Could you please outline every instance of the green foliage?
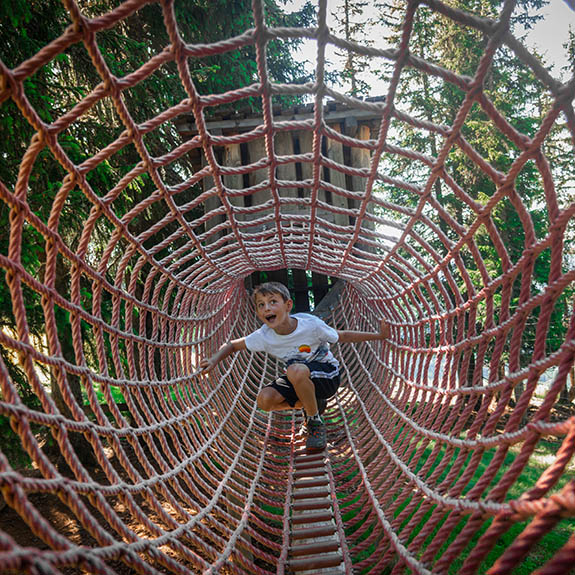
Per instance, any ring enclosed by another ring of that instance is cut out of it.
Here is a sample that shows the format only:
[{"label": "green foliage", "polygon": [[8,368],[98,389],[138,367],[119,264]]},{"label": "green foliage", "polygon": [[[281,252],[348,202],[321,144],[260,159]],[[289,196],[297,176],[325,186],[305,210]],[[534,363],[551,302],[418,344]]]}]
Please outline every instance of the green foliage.
[{"label": "green foliage", "polygon": [[[494,280],[519,261],[532,240],[528,240],[531,228],[536,240],[544,238],[551,231],[546,199],[538,166],[528,161],[516,178],[512,192],[497,203],[491,211],[490,225],[482,225],[473,237],[490,278]],[[534,75],[506,47],[501,47],[495,55],[484,82],[483,91],[501,115],[518,131],[530,137],[534,136],[552,103],[551,96]],[[476,30],[461,25],[422,5],[418,7],[410,44],[411,53],[461,75],[473,77],[484,54],[488,39]],[[440,125],[452,125],[466,94],[456,85],[441,78],[406,67],[396,97],[397,106],[418,119]],[[462,127],[462,136],[492,168],[506,174],[521,151],[517,144],[504,134],[477,102],[471,107]],[[460,189],[478,203],[486,205],[497,192],[497,185],[481,167],[471,160],[463,148],[456,143],[446,158],[446,170]],[[531,278],[519,276],[513,284],[509,309],[504,309],[500,293],[495,293],[495,320],[512,313],[520,305],[521,281],[528,281],[531,295],[541,292],[549,282],[551,252],[547,250],[535,257]],[[436,157],[444,143],[443,137],[433,132],[426,132],[396,120],[390,135],[399,146]],[[440,179],[433,186],[433,196],[452,219],[466,229],[478,216],[453,189]],[[566,142],[567,136],[556,127],[546,145],[546,152],[555,168],[554,176],[558,182],[568,178],[573,168],[566,159],[572,147]],[[393,176],[421,186],[429,176],[428,166],[397,156],[384,158],[385,172]],[[565,337],[567,310],[573,291],[568,288],[557,299],[547,335],[547,352],[556,350]],[[536,308],[529,316],[523,334],[519,368],[531,361],[540,310]],[[454,6],[484,17],[496,19],[502,6],[499,0],[458,0]],[[531,27],[537,19],[529,14],[543,2],[527,0],[520,2],[510,24]],[[419,201],[418,196],[391,186],[382,186],[380,190],[385,197],[397,204],[415,207]],[[465,247],[461,252],[466,270],[479,290],[484,286],[479,264]],[[430,210],[425,213],[452,242],[460,238],[442,217]],[[432,230],[421,226],[416,229],[439,254],[446,253],[443,243]],[[382,7],[382,18],[389,22],[404,9],[399,3]],[[397,43],[401,31],[396,27],[390,39]],[[486,308],[480,307],[478,321],[484,322]],[[505,250],[496,249],[495,233],[501,241]],[[465,296],[467,289],[460,277],[459,288]],[[506,348],[503,359],[508,359],[509,352]]]},{"label": "green foliage", "polygon": [[[88,189],[77,186],[67,190],[60,214],[54,213],[54,199],[62,194],[67,171],[61,164],[57,152],[45,145],[33,159],[31,175],[23,191],[29,208],[45,224],[57,217],[57,231],[65,245],[75,251],[94,203],[91,194],[110,200],[110,191],[143,159],[132,142],[85,173]],[[25,96],[40,121],[49,125],[75,109],[103,80],[86,45],[81,40],[39,67],[23,84]],[[33,2],[10,0],[0,3],[0,59],[13,70],[62,34],[72,22],[60,0]],[[170,45],[160,2],[146,5],[114,26],[98,31],[94,40],[111,74],[121,79],[135,72]],[[179,32],[186,42],[204,44],[235,37],[254,26],[250,0],[235,2],[197,0],[176,1],[175,10]],[[59,146],[73,164],[80,166],[118,138],[127,127],[119,113],[120,103],[110,95],[96,102],[57,136]],[[220,93],[259,81],[255,49],[251,46],[200,59],[190,58],[188,65],[195,88],[199,94]],[[135,122],[140,125],[188,98],[175,62],[167,62],[139,83],[121,92],[121,100]],[[15,99],[7,99],[0,108],[0,179],[13,193],[22,162],[37,131],[36,119],[18,107]],[[26,220],[19,235],[10,233],[17,220],[13,204],[0,202],[0,253],[7,255],[19,248],[22,264],[32,279],[44,282],[47,240],[42,231]],[[296,64],[290,52],[300,41],[272,41],[267,48],[268,71],[272,82],[307,81],[302,65]],[[116,216],[123,218],[141,201],[154,193],[157,187],[147,173],[132,179],[113,199],[111,206]],[[171,121],[142,136],[148,154],[157,159],[181,144],[181,137]],[[312,22],[313,10],[309,2],[298,11],[287,15],[274,0],[266,0],[266,24],[273,26],[305,26]],[[27,330],[41,338],[45,332],[45,320],[41,297],[23,282]],[[97,268],[115,227],[106,217],[100,217],[91,234],[87,263]],[[165,202],[158,200],[126,224],[136,238],[169,212]],[[57,305],[54,309],[62,353],[68,362],[75,363],[70,313]],[[6,270],[0,270],[0,323],[5,329],[15,331],[16,327]],[[193,175],[191,159],[186,154],[175,164],[161,167],[161,176],[168,186],[179,183]],[[35,397],[13,354],[2,356],[26,404],[34,405]],[[64,299],[70,299],[70,275],[72,263],[60,254],[57,259],[55,288]],[[85,357],[90,367],[99,369],[91,323],[81,321]],[[117,6],[112,0],[81,1],[80,8],[87,17],[101,16]],[[84,275],[80,280],[81,306],[92,313],[92,281]],[[112,295],[104,289],[97,313],[105,323],[111,321]],[[103,275],[114,285],[117,264],[126,246],[120,242]],[[178,223],[172,221],[147,240],[146,249],[159,243],[175,231]],[[126,350],[120,347],[120,366],[113,363],[109,338],[105,337],[110,373],[127,369]],[[154,255],[159,259],[166,258],[186,241],[183,237]],[[82,395],[80,378],[68,378],[76,398]],[[197,186],[180,195],[180,201],[187,204],[199,191]],[[185,215],[192,220],[200,216],[200,209]],[[255,108],[262,107],[258,98],[247,103]],[[141,293],[144,284],[140,278],[136,293]],[[113,390],[114,397],[122,402],[121,393]],[[139,276],[145,279],[148,265]],[[247,106],[245,100],[233,106]],[[127,266],[130,273],[135,260]]]},{"label": "green foliage", "polygon": [[[225,0],[202,0],[192,3],[181,1],[175,3],[176,17],[183,40],[189,44],[213,42],[235,37],[254,27],[250,0],[241,0],[231,3]],[[206,58],[190,60],[190,68],[196,88],[200,94],[214,94],[227,92],[259,81],[256,58],[256,51],[252,45]],[[295,83],[308,80],[303,64],[296,62],[292,56],[292,50],[301,42],[297,40],[276,41],[268,43],[266,56],[268,71],[271,80],[284,83]],[[265,20],[267,26],[306,26],[311,24],[314,13],[314,9],[308,1],[301,9],[290,14],[284,13],[275,0],[266,0],[265,5]],[[249,105],[257,109],[262,105],[258,99],[249,99]],[[247,103],[243,102],[237,106],[245,107]]]}]

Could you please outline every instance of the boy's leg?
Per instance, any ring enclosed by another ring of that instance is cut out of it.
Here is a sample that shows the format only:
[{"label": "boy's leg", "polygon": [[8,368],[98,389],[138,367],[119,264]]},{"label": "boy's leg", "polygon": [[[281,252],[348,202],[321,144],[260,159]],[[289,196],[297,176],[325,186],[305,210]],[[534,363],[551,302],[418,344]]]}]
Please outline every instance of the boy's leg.
[{"label": "boy's leg", "polygon": [[303,407],[307,415],[307,434],[306,449],[313,451],[320,451],[326,448],[327,441],[325,425],[318,412],[318,405],[316,397],[316,388],[314,383],[311,379],[311,372],[307,365],[294,363],[287,367],[287,377],[292,384]]},{"label": "boy's leg", "polygon": [[257,407],[265,411],[277,411],[290,409],[294,409],[294,408],[279,391],[270,386],[266,386],[258,392],[257,401]]},{"label": "boy's leg", "polygon": [[[320,416],[318,403],[323,401],[316,398],[317,384],[325,397],[331,397],[336,391],[339,384],[339,377],[336,370],[334,374],[332,367],[327,368],[323,364],[311,364],[309,365],[295,363],[288,366],[286,376],[278,378],[271,384],[263,388],[259,393],[257,399],[258,407],[266,411],[276,411],[303,407],[307,416],[307,432],[308,438],[305,444],[308,450],[316,451],[324,449],[327,443],[325,424]],[[325,373],[326,377],[315,380],[310,379],[312,372],[310,368],[313,365],[315,377]],[[323,398],[324,410],[327,400]]]},{"label": "boy's leg", "polygon": [[308,417],[312,417],[318,414],[318,407],[316,397],[316,389],[311,377],[309,368],[304,364],[295,363],[288,366],[287,371],[287,378],[291,383]]}]

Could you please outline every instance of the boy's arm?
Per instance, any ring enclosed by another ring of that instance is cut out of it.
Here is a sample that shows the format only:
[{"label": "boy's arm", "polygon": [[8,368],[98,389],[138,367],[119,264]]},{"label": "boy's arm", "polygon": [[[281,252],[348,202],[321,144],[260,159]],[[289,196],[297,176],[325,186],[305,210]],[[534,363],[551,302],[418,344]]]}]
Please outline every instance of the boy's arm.
[{"label": "boy's arm", "polygon": [[221,361],[233,353],[246,349],[245,338],[240,338],[226,343],[220,347],[220,348],[212,357],[200,360],[200,368],[205,371],[210,371]]},{"label": "boy's arm", "polygon": [[366,341],[387,339],[390,335],[390,328],[385,319],[382,319],[380,323],[380,332],[347,331],[338,331],[339,341],[343,343],[347,342],[356,343]]}]

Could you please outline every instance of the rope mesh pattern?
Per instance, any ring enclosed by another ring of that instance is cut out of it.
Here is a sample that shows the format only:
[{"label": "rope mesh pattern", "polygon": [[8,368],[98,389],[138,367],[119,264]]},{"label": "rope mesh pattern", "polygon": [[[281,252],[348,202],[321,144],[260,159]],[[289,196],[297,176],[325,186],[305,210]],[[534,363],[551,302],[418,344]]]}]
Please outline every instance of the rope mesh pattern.
[{"label": "rope mesh pattern", "polygon": [[[385,316],[393,328],[391,341],[335,347],[343,368],[343,388],[328,410],[330,479],[346,571],[376,573],[509,572],[549,536],[572,531],[575,512],[575,482],[569,478],[575,446],[575,418],[553,410],[575,359],[575,317],[570,309],[565,340],[551,353],[545,346],[555,302],[575,278],[575,270],[565,265],[564,232],[573,222],[575,207],[555,187],[543,143],[559,123],[575,142],[574,79],[561,86],[508,32],[514,2],[506,2],[496,23],[431,0],[425,6],[486,35],[486,49],[472,78],[410,55],[409,44],[419,3],[406,4],[401,40],[394,51],[354,45],[331,34],[326,24],[326,3],[320,4],[316,28],[268,28],[260,1],[253,4],[253,29],[212,45],[188,45],[180,37],[171,1],[161,4],[171,45],[124,78],[114,77],[101,54],[96,32],[116,26],[146,3],[130,0],[102,17],[88,19],[72,0],[65,1],[72,23],[63,34],[15,69],[1,68],[0,102],[13,101],[35,132],[22,159],[16,186],[0,185],[3,206],[10,211],[9,250],[0,255],[3,278],[10,290],[17,331],[0,331],[1,344],[19,362],[39,405],[27,404],[2,361],[0,408],[33,462],[33,472],[18,471],[0,452],[0,485],[5,502],[0,533],[0,571],[19,573],[277,573],[288,572],[290,495],[293,488],[295,415],[266,415],[255,408],[257,389],[282,369],[268,357],[241,353],[222,363],[210,377],[196,372],[200,357],[257,326],[243,279],[254,270],[301,268],[347,280],[345,293],[327,321],[341,329],[376,330],[378,318]],[[520,132],[497,110],[482,87],[495,53],[504,45],[530,69],[552,101],[533,137]],[[75,43],[83,44],[102,81],[78,103],[50,124],[42,120],[26,96],[25,81]],[[370,103],[341,95],[325,83],[325,49],[329,43],[391,64],[393,72],[384,101]],[[434,126],[395,108],[395,95],[407,67],[459,88],[464,94],[451,126]],[[187,61],[254,45],[259,82],[224,94],[198,95]],[[97,154],[76,166],[60,137],[103,99],[112,103],[125,130]],[[139,125],[124,103],[123,93],[140,84],[166,63],[175,63],[188,99]],[[298,86],[271,82],[265,52],[271,40],[305,37],[318,42],[315,82]],[[507,173],[497,172],[463,135],[471,107],[478,106],[518,151]],[[207,110],[246,98],[261,99],[261,121],[251,130],[233,135],[210,133]],[[35,163],[47,155],[65,171],[47,219],[30,208],[28,194]],[[323,105],[328,99],[380,117],[375,138],[352,138],[326,124]],[[548,222],[545,237],[538,237],[515,183],[527,163],[536,165],[544,191]],[[483,204],[475,200],[446,169],[446,159],[455,149],[488,176],[497,189]],[[90,172],[129,146],[135,147],[142,161],[103,194],[91,187]],[[161,156],[151,156],[145,135],[192,113],[198,134]],[[443,137],[435,158],[392,145],[390,135],[395,120]],[[523,253],[512,259],[492,216],[500,202],[509,202],[525,236]],[[395,153],[428,170],[423,186],[380,174],[380,160]],[[91,204],[90,216],[78,223],[81,236],[72,249],[58,224],[75,193]],[[533,567],[540,574],[566,573],[572,566],[575,537],[554,538],[555,552]],[[315,105],[311,119],[276,119],[271,99],[296,94],[311,97]],[[246,166],[225,166],[215,149],[261,140],[263,156]],[[166,184],[163,168],[200,149],[205,167],[177,185]],[[367,166],[353,168],[328,158],[322,150],[322,138],[370,154]],[[34,229],[46,254],[41,278],[28,269],[21,238]],[[473,213],[469,227],[459,224],[434,195],[438,181]],[[283,156],[275,152],[279,136],[297,131],[310,135],[310,150]],[[141,178],[151,179],[155,190],[124,214],[117,201]],[[29,330],[29,298],[42,302],[46,340],[35,338]],[[487,268],[475,238],[485,233],[501,259],[502,274]],[[377,191],[385,183],[416,195],[416,207],[390,203]],[[324,169],[364,180],[361,189],[342,188],[324,179]],[[520,361],[523,327],[535,318],[537,329],[530,358]],[[534,261],[549,255],[551,269],[545,285],[534,286]],[[64,354],[58,316],[68,314],[74,360]],[[158,204],[165,215],[136,234],[134,224]],[[283,169],[299,163],[307,169],[303,180],[282,179]],[[71,269],[67,294],[58,289],[61,260]],[[231,186],[234,176],[264,175],[251,187]],[[535,394],[542,374],[553,368],[554,377],[542,396]],[[353,201],[347,208],[322,200],[325,191]],[[189,214],[211,200],[217,207],[194,220]],[[57,383],[65,410],[58,408],[47,378]],[[401,234],[392,243],[384,227],[391,223]],[[555,446],[542,464],[543,440]],[[430,233],[444,244],[441,254],[429,241]],[[520,285],[519,301],[511,306],[513,284]],[[505,349],[509,355],[509,371],[499,369]],[[195,184],[207,182],[202,193],[189,194]],[[337,223],[336,214],[352,217],[347,225]],[[498,539],[508,536],[506,549],[496,549]],[[473,276],[465,264],[470,258],[479,274]],[[75,395],[73,382],[80,381],[82,397]],[[295,188],[304,189],[303,198],[287,192]],[[155,241],[170,225],[176,230]]]}]

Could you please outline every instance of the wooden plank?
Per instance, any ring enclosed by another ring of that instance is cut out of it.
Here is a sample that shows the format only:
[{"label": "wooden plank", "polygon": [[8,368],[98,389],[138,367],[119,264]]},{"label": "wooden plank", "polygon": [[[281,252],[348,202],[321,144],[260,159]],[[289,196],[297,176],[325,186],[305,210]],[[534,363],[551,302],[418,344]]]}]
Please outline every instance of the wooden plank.
[{"label": "wooden plank", "polygon": [[295,500],[304,499],[308,499],[324,497],[328,497],[330,493],[325,485],[321,486],[307,487],[309,486],[303,487],[301,486],[300,482],[298,482],[294,491],[293,495]]},{"label": "wooden plank", "polygon": [[312,465],[308,464],[307,466],[303,466],[294,472],[294,477],[297,479],[305,477],[309,478],[323,476],[324,474],[324,469],[320,467],[316,467]]},{"label": "wooden plank", "polygon": [[[356,168],[369,168],[370,164],[371,156],[370,150],[365,149],[365,148],[351,147],[351,165]],[[351,176],[352,186],[353,191],[364,191],[367,178],[353,175]],[[370,130],[369,126],[365,124],[362,124],[357,127],[356,139],[363,140],[368,140],[370,136]]]},{"label": "wooden plank", "polygon": [[325,321],[329,319],[332,314],[332,312],[338,305],[342,294],[346,286],[346,282],[339,278],[332,286],[326,296],[324,297],[319,305],[315,307],[313,313]]},{"label": "wooden plank", "polygon": [[321,499],[307,499],[299,501],[299,500],[292,503],[292,508],[294,511],[307,511],[325,509],[331,509],[332,505],[331,499],[327,498],[323,498]]},{"label": "wooden plank", "polygon": [[[204,213],[208,214],[222,205],[219,196],[215,194],[204,201]],[[205,223],[206,232],[224,221],[225,217],[226,216],[218,215],[209,218]],[[214,180],[211,176],[207,176],[202,179],[202,186],[204,192],[214,188]],[[218,232],[217,234],[212,235],[207,239],[207,243],[212,243],[221,237],[222,233]],[[207,165],[207,160],[203,152],[201,158],[202,168]]]},{"label": "wooden plank", "polygon": [[315,569],[323,569],[329,567],[333,567],[341,565],[343,558],[341,552],[323,554],[313,557],[308,557],[301,559],[293,559],[289,561],[289,568],[295,571],[301,571]]},{"label": "wooden plank", "polygon": [[[324,108],[324,120],[331,128],[333,123],[339,123],[351,115],[362,121],[380,122],[382,116],[382,112],[378,110],[364,110],[355,108],[350,109],[343,105],[338,105],[339,109],[331,110],[331,106],[329,105]],[[231,119],[216,119],[206,122],[206,126],[209,131],[219,130],[246,131],[255,127],[263,124],[263,118],[260,116],[245,116]],[[313,106],[300,112],[288,111],[282,114],[274,114],[274,121],[283,121],[287,120],[291,121],[306,120],[313,118]],[[192,115],[176,121],[176,128],[184,136],[192,137],[197,134],[197,129]]]},{"label": "wooden plank", "polygon": [[296,515],[292,516],[292,522],[295,524],[303,525],[303,524],[307,525],[317,523],[323,523],[328,522],[333,520],[333,515],[331,511],[326,511],[318,512],[314,511],[313,513],[303,513]]},{"label": "wooden plank", "polygon": [[[294,149],[293,136],[292,132],[279,132],[275,134],[274,146],[276,155],[283,156],[290,156],[294,154]],[[282,164],[277,167],[276,173],[279,180],[296,180],[296,162],[291,162],[288,164]],[[297,198],[298,194],[297,187],[291,187],[287,188],[278,188],[279,197],[290,198]],[[296,205],[282,205],[281,210],[282,213],[288,213],[292,214],[298,211]]]},{"label": "wooden plank", "polygon": [[331,552],[339,550],[340,546],[339,541],[332,537],[330,540],[322,540],[312,543],[308,543],[292,546],[291,551],[291,555],[295,557],[311,555],[318,555],[316,554]]},{"label": "wooden plank", "polygon": [[298,489],[303,489],[313,487],[322,487],[328,485],[328,480],[326,475],[325,477],[321,477],[308,479],[300,479],[297,483]]},{"label": "wooden plank", "polygon": [[337,531],[335,523],[329,523],[323,526],[304,527],[293,529],[292,534],[292,539],[313,539],[321,537],[328,537],[334,535]]},{"label": "wooden plank", "polygon": [[306,451],[303,451],[295,454],[295,463],[296,467],[299,465],[308,463],[315,462],[321,465],[325,462],[325,455],[320,453],[310,453]]},{"label": "wooden plank", "polygon": [[[337,163],[343,166],[345,166],[343,145],[338,141],[328,138],[327,141],[327,157]],[[345,174],[335,169],[329,169],[329,179],[330,183],[342,189],[347,189]],[[331,199],[330,203],[336,207],[344,208],[348,208],[348,201],[346,197],[335,193],[331,193]],[[346,226],[350,225],[349,215],[335,213],[330,216],[329,220],[339,225]],[[336,131],[341,133],[341,128],[340,123],[330,126]]]},{"label": "wooden plank", "polygon": [[[248,143],[248,155],[249,163],[252,164],[267,156],[264,138],[259,138]],[[248,178],[250,187],[258,184],[269,178],[269,170],[267,167],[249,173]],[[270,199],[270,191],[266,189],[251,194],[251,206],[257,206],[262,205]],[[253,215],[249,219],[259,218],[271,211],[269,208]]]},{"label": "wooden plank", "polygon": [[[222,165],[233,167],[239,167],[242,165],[241,148],[239,144],[230,144],[225,147],[224,150]],[[223,182],[226,187],[235,190],[239,190],[244,188],[243,179],[243,175],[239,174],[235,175],[223,175]],[[243,207],[245,203],[243,196],[236,196],[234,197],[230,197],[230,203],[235,206],[239,206]]]}]

